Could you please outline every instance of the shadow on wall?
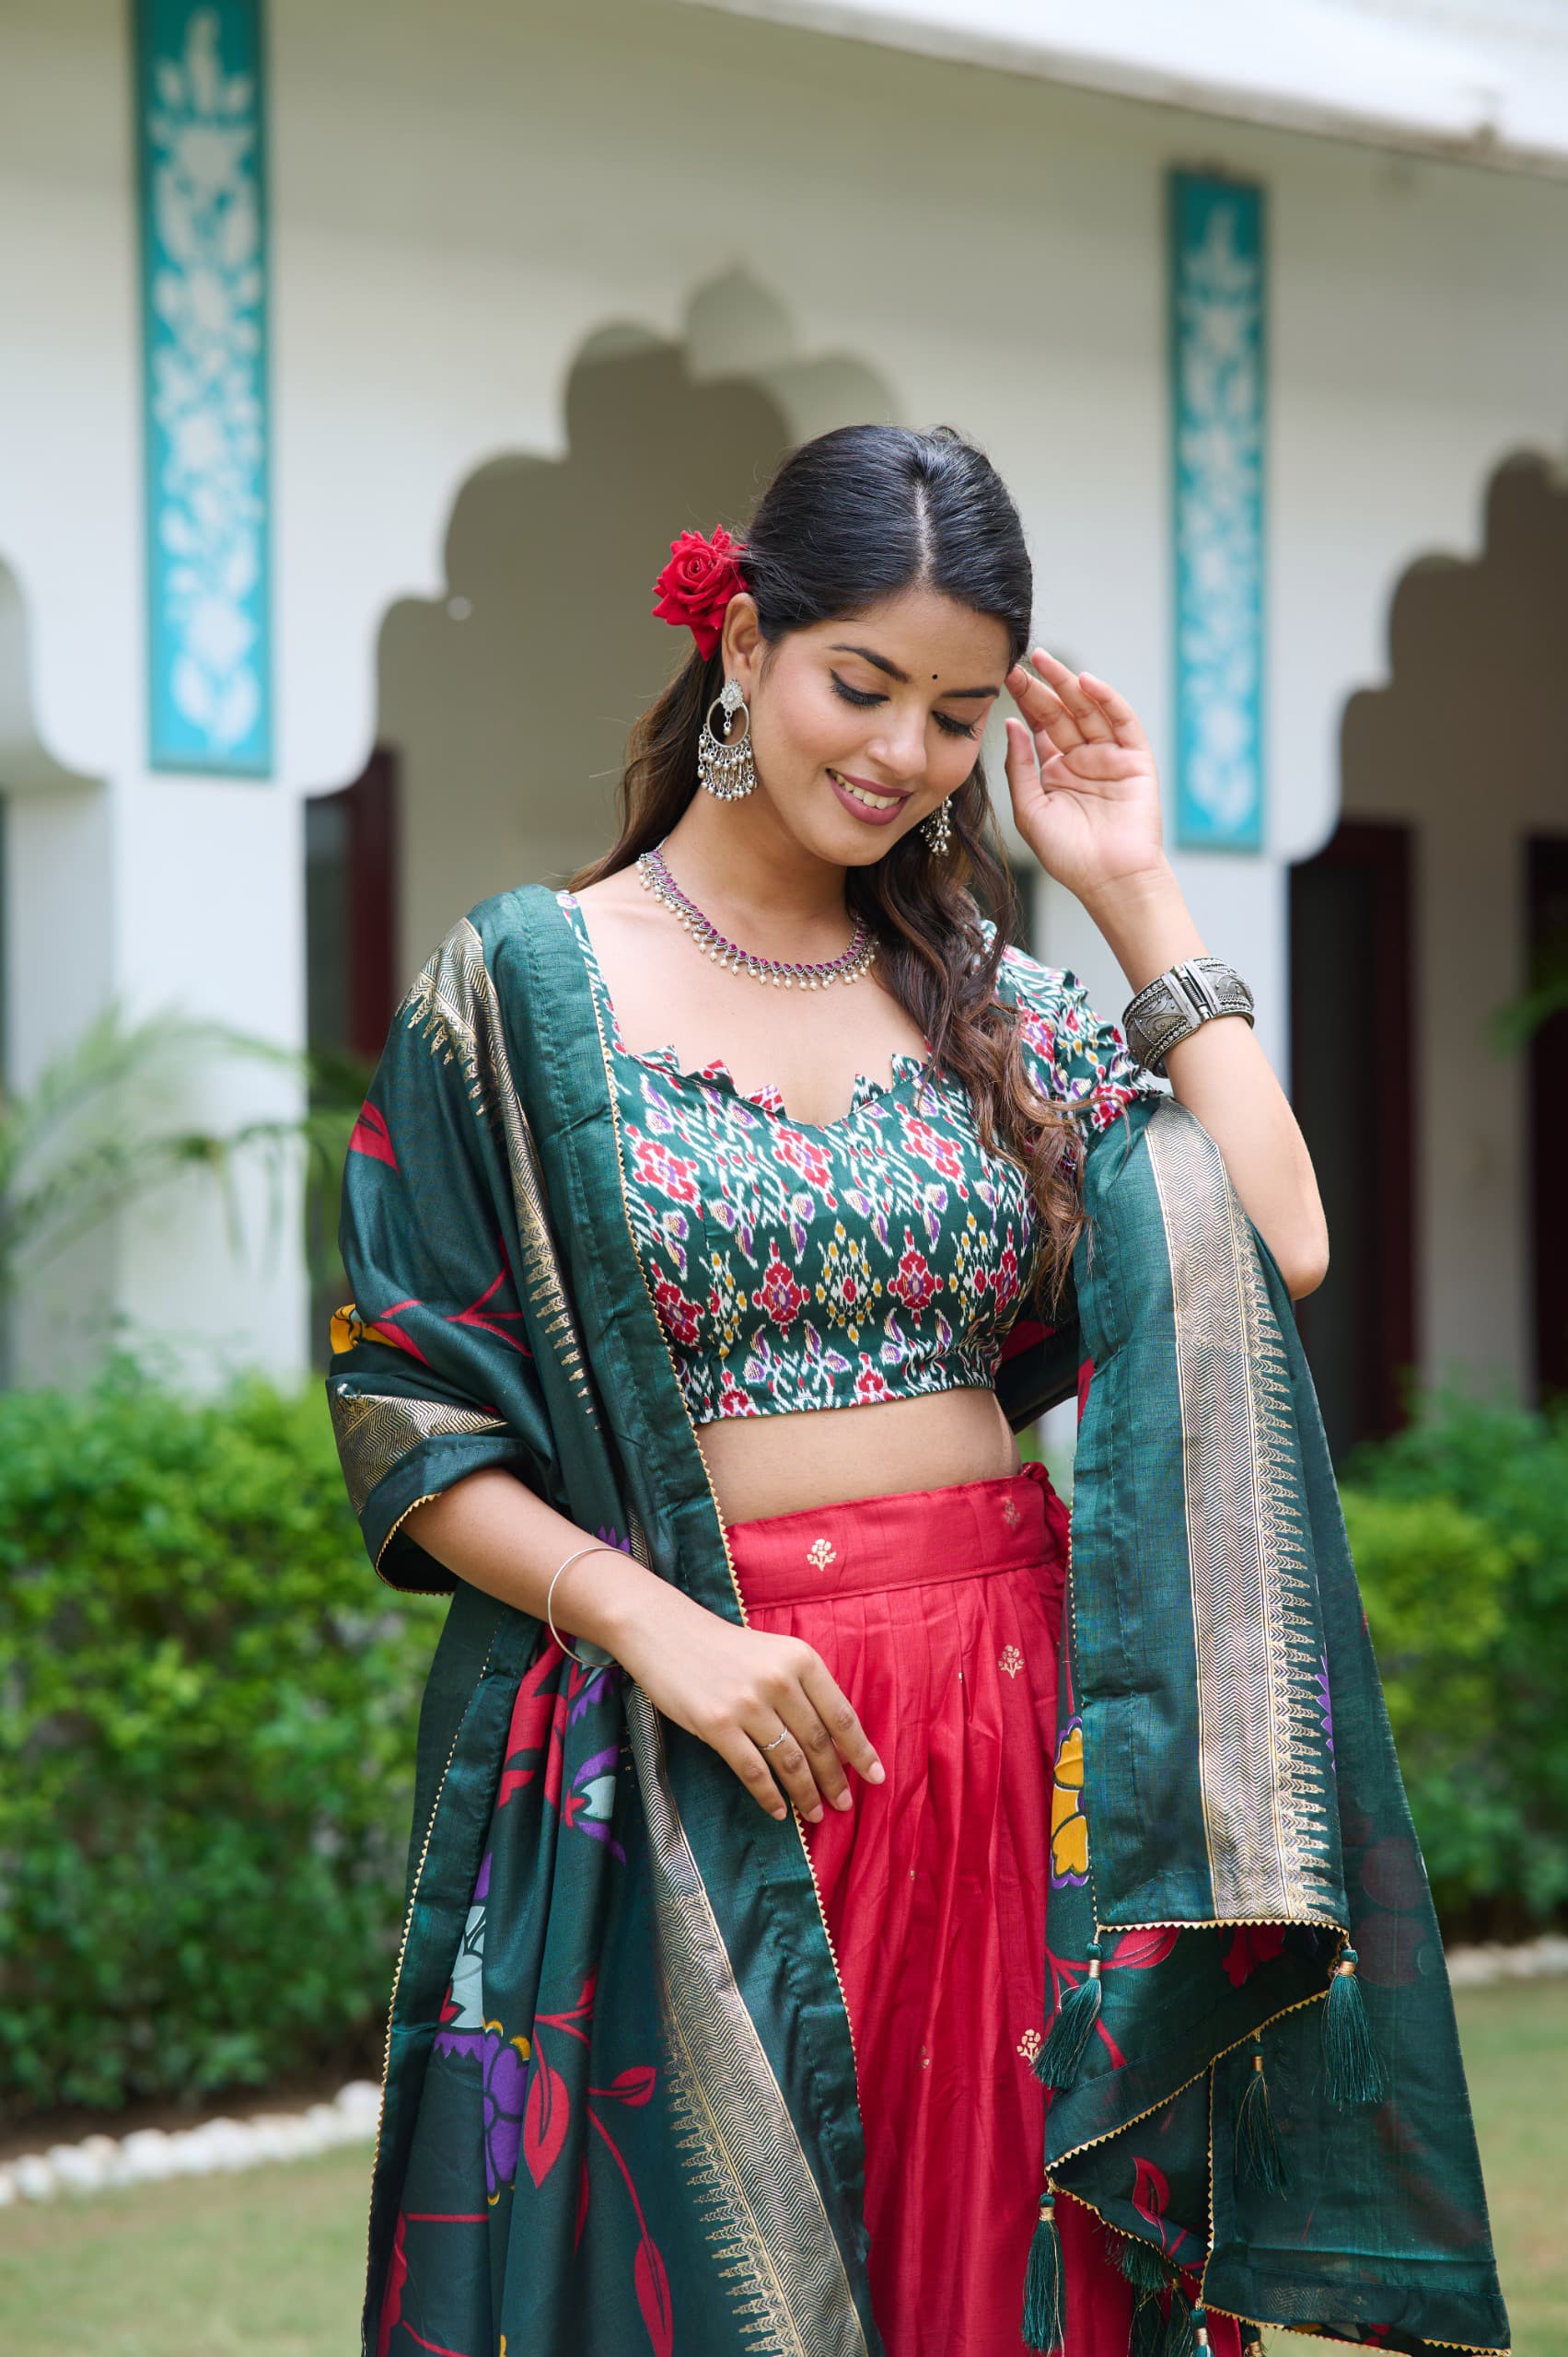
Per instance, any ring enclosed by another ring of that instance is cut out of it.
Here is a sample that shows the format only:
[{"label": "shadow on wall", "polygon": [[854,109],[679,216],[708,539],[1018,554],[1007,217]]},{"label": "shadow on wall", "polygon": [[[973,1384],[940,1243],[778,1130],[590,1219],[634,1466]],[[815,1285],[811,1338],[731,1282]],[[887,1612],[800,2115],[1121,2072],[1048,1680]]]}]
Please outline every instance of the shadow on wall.
[{"label": "shadow on wall", "polygon": [[1568,1153],[1568,1010],[1541,1024],[1523,1051],[1500,1052],[1495,1019],[1567,948],[1568,860],[1568,479],[1552,458],[1522,452],[1498,465],[1488,483],[1480,556],[1423,555],[1400,578],[1389,607],[1388,683],[1353,695],[1342,720],[1343,824],[1322,853],[1292,877],[1293,1098],[1322,1182],[1335,1260],[1324,1287],[1301,1306],[1302,1327],[1337,1451],[1401,1422],[1404,1370],[1417,1364],[1430,1379],[1484,1388],[1497,1382],[1527,1399],[1568,1384],[1568,1268],[1561,1250],[1562,1174]]},{"label": "shadow on wall", "polygon": [[[760,491],[787,448],[836,424],[892,417],[888,390],[853,357],[801,358],[789,320],[765,290],[738,270],[710,284],[693,299],[679,344],[623,326],[598,334],[578,354],[564,391],[565,456],[558,461],[517,454],[481,466],[461,486],[447,529],[444,594],[391,605],[379,632],[377,748],[359,780],[309,803],[306,823],[308,1036],[319,1055],[373,1064],[401,994],[432,947],[476,901],[530,881],[558,884],[611,842],[628,729],[685,658],[690,640],[652,618],[652,583],[682,529],[743,528]],[[311,1329],[319,1355],[342,1281],[329,1259],[318,1283]],[[325,1257],[336,1211],[329,1206],[319,1246]]]},{"label": "shadow on wall", "polygon": [[651,617],[651,584],[684,528],[743,528],[761,488],[788,447],[830,424],[891,413],[887,393],[854,362],[791,360],[787,327],[758,288],[738,276],[699,296],[680,346],[622,329],[596,337],[576,360],[564,395],[568,454],[558,462],[516,456],[482,466],[461,488],[447,538],[447,595],[439,601],[400,600],[387,614],[379,644],[378,743],[394,752],[398,773],[396,968],[404,980],[459,914],[482,897],[527,881],[558,882],[609,843],[627,730],[685,656],[674,633]]}]

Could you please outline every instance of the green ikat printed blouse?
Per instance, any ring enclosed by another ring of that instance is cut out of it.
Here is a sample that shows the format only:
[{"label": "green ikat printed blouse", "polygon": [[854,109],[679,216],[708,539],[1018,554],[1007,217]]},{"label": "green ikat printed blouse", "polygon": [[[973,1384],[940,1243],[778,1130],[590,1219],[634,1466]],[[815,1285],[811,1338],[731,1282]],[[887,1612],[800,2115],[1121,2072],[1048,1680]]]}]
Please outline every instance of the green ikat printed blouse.
[{"label": "green ikat printed blouse", "polygon": [[[790,1121],[775,1085],[740,1091],[721,1058],[687,1072],[672,1046],[636,1054],[628,1051],[575,894],[557,891],[583,953],[610,1053],[625,1181],[635,1241],[692,1422],[852,1405],[992,1383],[1033,1271],[1041,1231],[1027,1178],[1012,1161],[982,1151],[966,1089],[928,1073],[929,1057],[896,1052],[887,1084],[857,1074],[849,1112],[828,1125]],[[1025,1059],[1041,1095],[1075,1105],[1096,1131],[1159,1084],[1132,1062],[1120,1029],[1098,1019],[1071,971],[1051,970],[1010,945],[1003,954],[1018,997]]]}]

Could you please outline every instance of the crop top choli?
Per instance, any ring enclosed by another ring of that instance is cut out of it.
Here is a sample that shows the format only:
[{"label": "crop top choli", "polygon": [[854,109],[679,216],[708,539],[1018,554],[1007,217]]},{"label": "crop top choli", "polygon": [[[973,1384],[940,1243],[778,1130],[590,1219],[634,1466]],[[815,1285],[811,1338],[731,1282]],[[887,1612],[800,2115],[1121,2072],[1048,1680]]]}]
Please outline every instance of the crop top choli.
[{"label": "crop top choli", "polygon": [[[849,1111],[829,1125],[791,1121],[773,1084],[742,1092],[721,1059],[688,1072],[672,1047],[634,1053],[627,1050],[576,896],[555,892],[582,948],[608,1051],[633,1239],[692,1422],[859,1404],[992,1383],[1032,1272],[1041,1230],[1026,1175],[1011,1160],[982,1151],[966,1088],[927,1072],[928,1057],[895,1052],[888,1084],[857,1074]],[[1025,1062],[1042,1095],[1078,1105],[1088,1126],[1101,1128],[1156,1081],[1132,1060],[1120,1029],[1098,1019],[1072,972],[1050,969],[1010,945],[1003,954],[1018,997]]]}]

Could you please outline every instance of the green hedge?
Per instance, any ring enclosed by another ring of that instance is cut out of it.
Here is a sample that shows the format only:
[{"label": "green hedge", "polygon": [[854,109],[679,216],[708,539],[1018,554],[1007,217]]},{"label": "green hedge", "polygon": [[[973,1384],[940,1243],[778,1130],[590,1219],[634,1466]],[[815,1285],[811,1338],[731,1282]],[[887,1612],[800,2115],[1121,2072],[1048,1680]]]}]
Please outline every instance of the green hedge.
[{"label": "green hedge", "polygon": [[348,1508],[319,1388],[296,1399],[250,1382],[219,1402],[192,1406],[120,1370],[86,1398],[13,1392],[0,1401],[0,2114],[194,2095],[332,2062],[363,2065],[385,2006],[400,1913],[418,1697],[442,1610],[439,1601],[400,1597],[376,1581]]},{"label": "green hedge", "polygon": [[[86,1398],[0,1393],[0,2114],[199,2095],[331,2062],[363,2069],[380,2030],[398,1931],[418,1697],[444,1606],[381,1587],[365,1560],[341,1483],[320,1390],[286,1398],[256,1382],[205,1406],[185,1402],[121,1369]],[[1568,1422],[1451,1400],[1431,1404],[1415,1430],[1355,1457],[1345,1469],[1344,1507],[1406,1777],[1439,1904],[1450,1926],[1506,1930],[1548,1918],[1568,1899]]]},{"label": "green hedge", "polygon": [[1342,1469],[1346,1519],[1410,1795],[1439,1909],[1451,1931],[1508,1934],[1549,1919],[1568,1905],[1568,1404],[1541,1414],[1438,1394],[1421,1406],[1417,1423],[1392,1440],[1357,1451]]}]

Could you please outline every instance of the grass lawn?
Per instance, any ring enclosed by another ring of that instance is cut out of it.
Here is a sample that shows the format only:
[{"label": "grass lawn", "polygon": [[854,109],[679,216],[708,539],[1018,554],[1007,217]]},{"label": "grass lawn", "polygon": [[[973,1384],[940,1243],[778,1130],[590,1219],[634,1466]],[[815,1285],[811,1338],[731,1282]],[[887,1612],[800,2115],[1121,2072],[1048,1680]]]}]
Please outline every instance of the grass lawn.
[{"label": "grass lawn", "polygon": [[371,2149],[367,2143],[304,2161],[266,2165],[235,2175],[186,2179],[0,2212],[0,2347],[21,2357],[356,2357]]},{"label": "grass lawn", "polygon": [[1562,2357],[1568,2349],[1568,2234],[1564,2233],[1561,2191],[1568,2159],[1568,1979],[1458,1992],[1456,2001],[1502,2278],[1517,2357]]},{"label": "grass lawn", "polygon": [[[300,2163],[0,2212],[0,2312],[5,2347],[37,2357],[355,2357],[370,2149],[366,2146]],[[1568,2173],[1568,1980],[1462,1993],[1459,2016],[1517,2357],[1561,2357],[1568,2348],[1568,2239],[1562,2227],[1562,2187]],[[1275,2351],[1339,2347],[1276,2334]]]}]

